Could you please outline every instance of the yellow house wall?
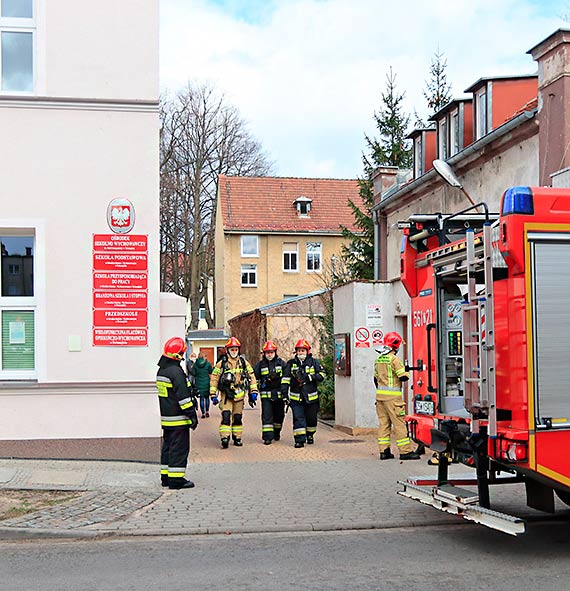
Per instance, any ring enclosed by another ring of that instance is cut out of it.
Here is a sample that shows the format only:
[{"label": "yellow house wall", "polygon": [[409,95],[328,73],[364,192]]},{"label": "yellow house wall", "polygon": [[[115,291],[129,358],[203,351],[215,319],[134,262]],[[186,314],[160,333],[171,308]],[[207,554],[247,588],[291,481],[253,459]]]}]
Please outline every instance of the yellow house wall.
[{"label": "yellow house wall", "polygon": [[[318,235],[314,234],[308,235],[281,234],[277,235],[259,235],[259,257],[241,257],[241,234],[227,234],[220,237],[216,234],[216,325],[222,328],[230,318],[257,308],[283,299],[285,295],[301,295],[326,287],[326,277],[330,276],[331,257],[340,255],[341,245],[347,242],[341,236]],[[306,246],[307,242],[318,242],[322,243],[321,272],[307,272],[306,257],[307,250]],[[294,272],[283,271],[283,243],[297,242],[298,246],[298,271]],[[257,264],[257,287],[241,287],[241,268],[242,264]]]}]

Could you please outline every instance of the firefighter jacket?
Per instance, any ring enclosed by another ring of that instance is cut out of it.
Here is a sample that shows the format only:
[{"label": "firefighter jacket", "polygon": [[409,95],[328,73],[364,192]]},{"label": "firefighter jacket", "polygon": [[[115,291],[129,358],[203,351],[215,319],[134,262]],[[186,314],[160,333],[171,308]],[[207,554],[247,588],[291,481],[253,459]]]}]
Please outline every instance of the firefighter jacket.
[{"label": "firefighter jacket", "polygon": [[195,400],[188,385],[186,374],[180,366],[180,362],[162,355],[158,363],[159,368],[156,379],[161,416],[161,424],[163,428],[168,428],[184,426],[195,427],[198,421],[196,411]]},{"label": "firefighter jacket", "polygon": [[409,373],[405,371],[403,363],[393,350],[391,350],[380,355],[375,362],[374,371],[374,380],[376,387],[376,400],[382,400],[391,399],[395,396],[401,396],[402,384],[402,378],[409,378]]},{"label": "firefighter jacket", "polygon": [[261,398],[276,399],[282,398],[281,387],[281,382],[284,369],[286,365],[285,361],[276,356],[270,361],[264,356],[255,366],[254,371],[258,384]]},{"label": "firefighter jacket", "polygon": [[297,356],[287,362],[284,372],[282,382],[282,392],[285,397],[289,389],[289,396],[291,400],[301,402],[310,403],[318,401],[318,395],[317,384],[323,381],[325,377],[325,373],[318,360],[314,358],[310,353],[302,363]]},{"label": "firefighter jacket", "polygon": [[243,400],[246,394],[258,392],[257,381],[252,367],[241,354],[237,358],[233,359],[229,356],[223,356],[221,360],[216,364],[212,372],[210,384],[210,396],[215,396],[218,390],[229,399],[237,401]]}]

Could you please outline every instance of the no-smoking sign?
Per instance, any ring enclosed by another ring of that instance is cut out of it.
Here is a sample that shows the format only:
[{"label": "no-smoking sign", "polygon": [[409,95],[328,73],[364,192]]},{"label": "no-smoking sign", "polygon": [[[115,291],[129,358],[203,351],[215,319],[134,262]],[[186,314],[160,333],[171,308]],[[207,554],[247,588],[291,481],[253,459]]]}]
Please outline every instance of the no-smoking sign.
[{"label": "no-smoking sign", "polygon": [[354,333],[355,337],[355,347],[360,348],[370,348],[370,330],[364,326],[356,328]]}]

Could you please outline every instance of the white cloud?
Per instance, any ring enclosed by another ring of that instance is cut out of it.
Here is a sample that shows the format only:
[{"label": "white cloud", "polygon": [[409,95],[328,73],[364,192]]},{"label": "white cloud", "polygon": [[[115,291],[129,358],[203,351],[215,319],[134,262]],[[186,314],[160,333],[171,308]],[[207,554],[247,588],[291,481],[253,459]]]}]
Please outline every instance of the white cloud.
[{"label": "white cloud", "polygon": [[240,2],[233,2],[230,10],[208,0],[161,0],[161,83],[163,89],[176,90],[188,80],[211,81],[234,104],[249,123],[251,131],[267,150],[276,163],[276,173],[285,176],[313,176],[354,177],[361,173],[361,152],[365,149],[364,133],[375,135],[373,112],[379,109],[389,66],[397,75],[397,90],[406,93],[406,108],[410,113],[415,107],[421,115],[425,108],[422,93],[432,57],[438,48],[444,53],[448,63],[447,73],[455,95],[461,95],[466,87],[483,76],[528,73],[536,72],[536,64],[525,52],[564,23],[558,16],[564,11],[565,1],[513,0],[406,0],[396,3],[373,0],[280,0],[271,5],[260,0],[263,11],[248,21],[246,13],[238,13]]}]

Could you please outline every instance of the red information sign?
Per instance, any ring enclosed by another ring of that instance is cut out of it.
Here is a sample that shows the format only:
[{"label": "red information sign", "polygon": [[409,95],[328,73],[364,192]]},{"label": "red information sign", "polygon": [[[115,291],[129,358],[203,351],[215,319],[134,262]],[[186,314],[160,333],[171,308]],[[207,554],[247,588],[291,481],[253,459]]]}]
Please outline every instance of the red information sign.
[{"label": "red information sign", "polygon": [[93,288],[96,290],[146,290],[148,285],[147,271],[136,273],[119,273],[95,272],[93,275]]},{"label": "red information sign", "polygon": [[148,239],[147,235],[132,235],[126,234],[122,235],[112,234],[95,234],[93,237],[93,250],[99,252],[142,252],[146,253],[148,249]]},{"label": "red information sign", "polygon": [[94,291],[93,296],[93,307],[98,309],[115,308],[135,308],[146,309],[148,302],[147,291]]},{"label": "red information sign", "polygon": [[98,346],[146,346],[148,342],[147,328],[130,328],[132,329],[122,328],[113,329],[105,328],[93,328],[93,345]]},{"label": "red information sign", "polygon": [[96,271],[127,271],[127,272],[147,270],[148,264],[148,258],[147,253],[101,253],[95,252],[93,255],[93,269]]},{"label": "red information sign", "polygon": [[93,310],[93,323],[95,327],[147,327],[147,310],[113,310],[109,309],[97,310]]}]

